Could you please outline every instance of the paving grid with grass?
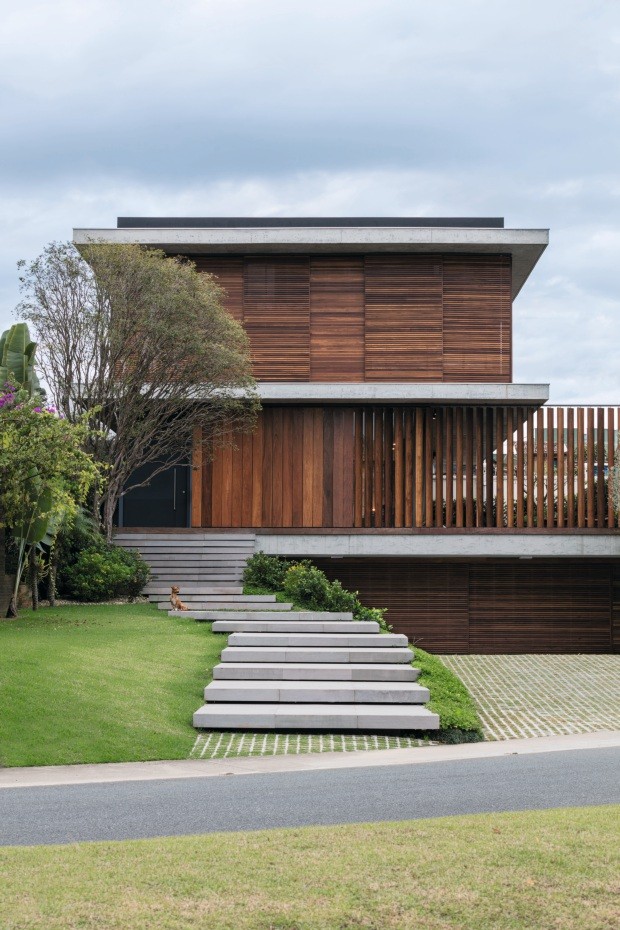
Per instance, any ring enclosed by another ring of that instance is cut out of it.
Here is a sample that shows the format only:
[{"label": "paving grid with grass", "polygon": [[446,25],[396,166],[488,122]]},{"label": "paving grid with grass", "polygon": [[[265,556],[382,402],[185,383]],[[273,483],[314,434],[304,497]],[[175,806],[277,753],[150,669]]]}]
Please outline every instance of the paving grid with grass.
[{"label": "paving grid with grass", "polygon": [[415,748],[435,744],[431,740],[404,736],[342,734],[275,733],[251,732],[246,733],[232,732],[210,732],[198,735],[190,754],[190,758],[214,759],[244,756],[249,757],[330,752],[349,752],[401,748]]},{"label": "paving grid with grass", "polygon": [[620,730],[620,655],[447,655],[440,658],[465,684],[475,701],[488,740],[587,733],[602,730]]}]

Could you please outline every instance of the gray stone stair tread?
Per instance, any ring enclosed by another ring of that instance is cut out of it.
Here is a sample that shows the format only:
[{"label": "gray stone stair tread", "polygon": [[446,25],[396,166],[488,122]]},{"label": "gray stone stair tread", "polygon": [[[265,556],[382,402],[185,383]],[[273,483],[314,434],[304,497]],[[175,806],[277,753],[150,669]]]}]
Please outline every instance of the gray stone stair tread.
[{"label": "gray stone stair tread", "polygon": [[234,621],[239,620],[244,621],[279,621],[285,619],[289,621],[300,621],[313,622],[318,619],[322,622],[329,622],[352,621],[352,613],[307,612],[288,610],[284,619],[281,609],[287,605],[281,605],[277,612],[271,609],[254,611],[228,610],[191,610],[192,615],[196,614],[196,619],[211,621],[229,620]]},{"label": "gray stone stair tread", "polygon": [[[253,615],[271,614],[277,618],[284,613],[288,614],[291,610],[292,605],[284,603],[272,603],[268,605],[268,609],[264,610],[264,605],[236,605],[245,607],[243,611],[233,608],[227,609],[220,603],[213,604],[209,602],[199,603],[187,601],[188,605],[195,620],[251,619]],[[169,599],[157,603],[159,608],[170,610]],[[240,613],[245,615],[241,618],[236,615]]]},{"label": "gray stone stair tread", "polygon": [[[214,584],[207,584],[200,582],[188,582],[183,585],[183,593],[196,593],[212,595],[242,595],[243,591],[242,586],[238,585]],[[160,594],[169,593],[170,586],[157,582],[148,582],[142,593],[155,594]]]},{"label": "gray stone stair tread", "polygon": [[439,717],[423,707],[402,705],[388,706],[373,704],[273,704],[267,703],[250,705],[242,703],[233,704],[206,704],[194,713],[193,723],[195,727],[217,729],[221,727],[250,730],[254,729],[283,730],[371,730],[377,732],[385,730],[397,730],[401,731],[426,729],[434,730],[439,728]]},{"label": "gray stone stair tread", "polygon": [[409,703],[424,704],[430,699],[428,689],[413,682],[384,682],[376,681],[362,682],[332,680],[318,681],[296,681],[284,680],[277,682],[242,680],[217,680],[210,683],[204,690],[204,697],[206,702],[246,702],[269,703],[273,702],[340,703],[375,703],[392,704]]},{"label": "gray stone stair tread", "polygon": [[328,633],[253,633],[240,632],[229,635],[228,645],[232,647],[236,646],[317,647],[327,648],[336,647],[364,648],[373,647],[384,649],[402,647],[407,646],[408,641],[406,636],[402,634],[364,633]]},{"label": "gray stone stair tread", "polygon": [[339,680],[346,681],[414,681],[419,677],[420,671],[407,664],[327,663],[245,662],[223,662],[213,667],[213,680],[253,680],[278,681],[282,680],[305,681]]},{"label": "gray stone stair tread", "polygon": [[385,649],[373,648],[334,647],[328,648],[290,647],[228,646],[222,652],[221,657],[222,661],[251,662],[278,662],[345,663],[350,662],[361,663],[410,663],[413,657],[409,648],[389,648]]},{"label": "gray stone stair tread", "polygon": [[374,621],[314,621],[271,621],[219,620],[214,622],[212,628],[214,632],[243,632],[266,633],[270,632],[328,633],[348,632],[371,633],[379,632],[379,624]]},{"label": "gray stone stair tread", "polygon": [[[231,594],[223,594],[187,590],[184,586],[180,586],[180,594],[187,598],[195,600],[201,598],[206,601],[215,603],[223,606],[230,605],[242,608],[246,605],[268,605],[269,607],[276,603],[275,595],[260,595],[262,596]],[[165,596],[170,594],[170,589],[168,586],[166,590],[155,593],[149,593],[150,597],[163,600]]]}]

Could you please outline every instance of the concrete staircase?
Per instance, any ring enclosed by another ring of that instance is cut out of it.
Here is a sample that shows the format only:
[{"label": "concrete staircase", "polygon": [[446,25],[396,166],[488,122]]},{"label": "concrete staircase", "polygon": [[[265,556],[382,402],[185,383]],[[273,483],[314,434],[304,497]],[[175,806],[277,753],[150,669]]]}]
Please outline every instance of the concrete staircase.
[{"label": "concrete staircase", "polygon": [[[114,541],[117,545],[138,550],[151,568],[152,576],[143,592],[149,596],[149,600],[163,609],[170,609],[169,597],[171,585],[180,586],[182,601],[187,604],[218,608],[225,604],[246,604],[246,599],[242,595],[242,578],[247,559],[254,553],[255,539],[254,534],[242,533],[219,534],[200,531],[194,532],[129,532],[121,529],[115,534]],[[251,604],[260,604],[260,598],[253,598]]]},{"label": "concrete staircase", "polygon": [[221,730],[322,731],[395,732],[439,729],[439,717],[423,706],[429,699],[429,690],[416,683],[419,671],[411,667],[412,655],[406,636],[398,634],[382,634],[377,622],[356,622],[350,613],[294,611],[287,605],[277,604],[281,611],[273,611],[274,603],[242,610],[212,609],[191,609],[189,616],[212,622],[213,632],[230,633],[219,664],[213,669],[213,681],[204,689],[205,704],[194,713],[193,721],[195,728]]}]

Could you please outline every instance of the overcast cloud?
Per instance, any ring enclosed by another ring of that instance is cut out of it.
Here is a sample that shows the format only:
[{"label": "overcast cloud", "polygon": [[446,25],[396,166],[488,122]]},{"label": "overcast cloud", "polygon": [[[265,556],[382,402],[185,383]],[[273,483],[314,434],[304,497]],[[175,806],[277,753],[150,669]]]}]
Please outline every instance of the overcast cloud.
[{"label": "overcast cloud", "polygon": [[70,239],[72,226],[115,226],[117,215],[504,215],[508,227],[551,227],[551,244],[515,304],[515,381],[551,381],[553,402],[620,403],[620,145],[620,4],[615,0],[520,0],[511,4],[488,0],[287,0],[61,0],[13,4],[3,0],[0,45],[0,183],[4,217],[0,229],[0,327],[9,324],[18,298],[16,260],[35,257],[50,239]]}]

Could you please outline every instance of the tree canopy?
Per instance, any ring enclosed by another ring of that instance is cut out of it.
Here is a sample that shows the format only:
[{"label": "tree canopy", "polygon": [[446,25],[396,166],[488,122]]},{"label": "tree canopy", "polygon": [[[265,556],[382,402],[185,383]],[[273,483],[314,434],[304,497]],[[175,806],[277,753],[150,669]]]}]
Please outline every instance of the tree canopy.
[{"label": "tree canopy", "polygon": [[88,437],[86,449],[107,468],[101,501],[106,529],[110,534],[114,510],[121,495],[131,487],[131,476],[139,466],[150,465],[147,478],[134,484],[139,487],[167,467],[188,461],[195,427],[210,448],[229,440],[233,432],[253,427],[258,406],[251,371],[248,339],[242,327],[222,307],[223,292],[212,276],[197,272],[192,262],[136,245],[109,245],[95,242],[78,250],[72,243],[51,243],[32,264],[20,263],[23,298],[17,312],[34,325],[43,374],[60,412],[70,422],[77,422],[84,412],[98,410],[89,423],[98,429]]}]

